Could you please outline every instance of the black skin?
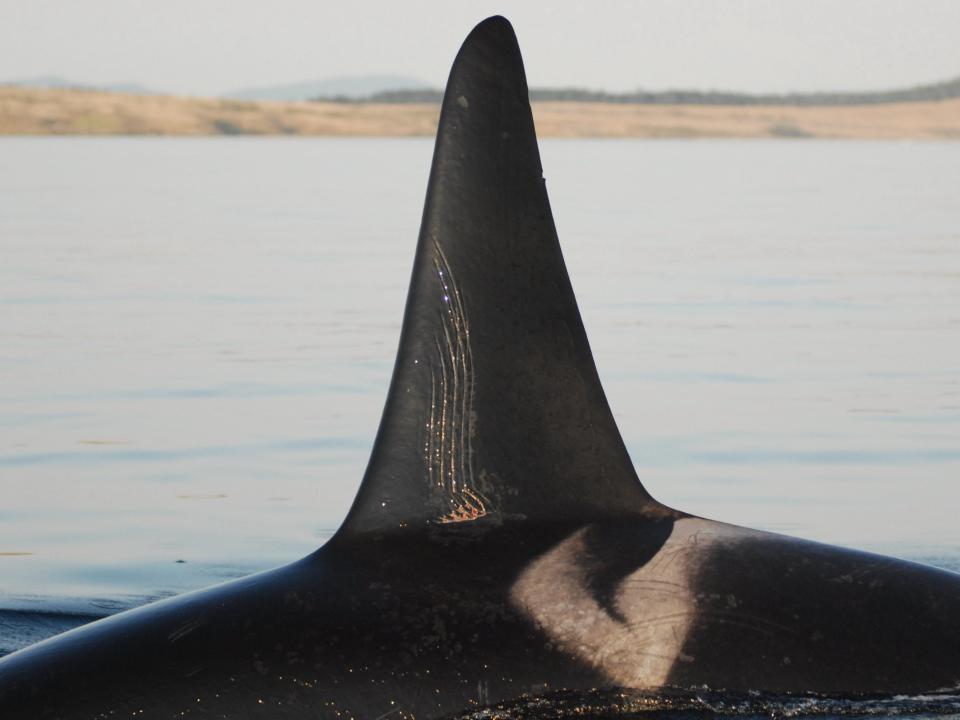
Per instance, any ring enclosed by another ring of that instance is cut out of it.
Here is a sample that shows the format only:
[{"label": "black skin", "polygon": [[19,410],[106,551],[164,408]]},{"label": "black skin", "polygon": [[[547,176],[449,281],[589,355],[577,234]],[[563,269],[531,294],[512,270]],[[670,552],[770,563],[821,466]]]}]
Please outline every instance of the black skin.
[{"label": "black skin", "polygon": [[[441,528],[383,536],[360,543],[333,541],[310,557],[286,567],[107,618],[9,656],[1,665],[0,692],[5,718],[120,718],[146,707],[146,717],[220,717],[221,712],[268,718],[377,717],[392,710],[400,717],[445,717],[482,702],[504,702],[525,694],[610,687],[609,679],[568,650],[559,649],[510,599],[508,591],[528,563],[586,527],[590,552],[577,560],[591,569],[590,584],[599,603],[610,603],[607,587],[641,567],[662,544],[666,521],[640,517],[579,525],[518,523],[464,531]],[[954,683],[960,662],[960,577],[918,565],[773,535],[752,536],[712,550],[695,582],[700,599],[696,629],[683,651],[695,660],[675,664],[670,685],[747,691],[844,693],[928,691]]]},{"label": "black skin", "polygon": [[[706,681],[713,688],[752,689],[843,694],[854,692],[919,692],[960,686],[960,580],[957,574],[869,553],[852,551],[765,533],[710,550],[692,581],[703,592],[695,627],[683,651],[697,662],[675,664],[669,683],[683,688]],[[729,613],[728,597],[736,597],[736,614]]]},{"label": "black skin", "polygon": [[108,618],[6,658],[0,686],[4,718],[95,717],[112,712],[121,718],[145,706],[153,717],[202,716],[213,708],[269,718],[336,717],[336,709],[356,718],[372,718],[394,709],[415,717],[439,717],[459,711],[478,701],[478,684],[491,702],[566,687],[603,685],[604,679],[576,660],[550,648],[548,639],[512,606],[504,593],[527,558],[536,556],[573,530],[569,526],[542,527],[534,534],[524,526],[491,528],[480,537],[436,530],[385,537],[363,543],[333,542],[306,559],[283,568]]},{"label": "black skin", "polygon": [[439,718],[529,694],[616,688],[708,687],[742,693],[921,693],[960,683],[960,576],[931,568],[692,518],[656,503],[639,482],[604,396],[560,251],[542,176],[522,64],[513,31],[503,18],[490,18],[473,30],[457,57],[448,82],[394,376],[372,456],[355,503],[337,535],[315,554],[285,567],[154,604],[93,623],[0,659],[0,716],[5,720],[202,717],[221,718]]}]

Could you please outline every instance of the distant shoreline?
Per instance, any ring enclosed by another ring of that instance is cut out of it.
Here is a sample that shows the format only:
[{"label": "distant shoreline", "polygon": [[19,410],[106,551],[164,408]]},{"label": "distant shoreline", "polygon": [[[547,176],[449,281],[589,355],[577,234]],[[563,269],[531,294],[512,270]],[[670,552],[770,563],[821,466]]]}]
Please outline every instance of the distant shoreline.
[{"label": "distant shoreline", "polygon": [[[431,137],[435,132],[439,108],[435,103],[377,103],[244,101],[70,89],[43,89],[0,85],[0,136],[113,135],[173,136],[254,135],[396,137]],[[539,137],[602,138],[802,138],[920,140],[960,140],[960,98],[946,100],[810,106],[582,102],[578,101],[534,101],[533,109]]]},{"label": "distant shoreline", "polygon": [[[822,106],[843,106],[936,101],[960,99],[960,76],[946,81],[904,88],[873,91],[768,93],[758,94],[731,91],[673,90],[649,91],[640,90],[618,93],[577,88],[531,88],[528,93],[532,102],[573,102],[660,105],[692,105],[799,106],[811,107]],[[440,102],[443,92],[438,89],[399,89],[379,92],[359,99],[316,96],[316,100],[335,100],[343,102],[390,102],[395,103]]]}]

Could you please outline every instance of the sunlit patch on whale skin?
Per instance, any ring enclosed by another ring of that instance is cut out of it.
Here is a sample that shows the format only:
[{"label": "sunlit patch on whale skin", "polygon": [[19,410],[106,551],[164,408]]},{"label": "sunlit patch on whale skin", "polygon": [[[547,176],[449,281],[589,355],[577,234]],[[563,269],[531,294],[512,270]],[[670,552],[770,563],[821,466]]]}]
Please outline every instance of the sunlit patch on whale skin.
[{"label": "sunlit patch on whale skin", "polygon": [[665,684],[675,663],[696,661],[682,651],[698,612],[697,589],[691,584],[707,546],[750,536],[754,532],[689,516],[673,522],[669,535],[664,541],[654,534],[650,539],[661,544],[653,552],[640,541],[635,551],[640,566],[623,576],[612,592],[612,602],[607,604],[595,589],[597,547],[591,547],[590,534],[596,526],[583,527],[533,561],[524,570],[510,590],[512,604],[538,625],[555,644],[605,675],[612,686],[639,689],[655,689]]}]

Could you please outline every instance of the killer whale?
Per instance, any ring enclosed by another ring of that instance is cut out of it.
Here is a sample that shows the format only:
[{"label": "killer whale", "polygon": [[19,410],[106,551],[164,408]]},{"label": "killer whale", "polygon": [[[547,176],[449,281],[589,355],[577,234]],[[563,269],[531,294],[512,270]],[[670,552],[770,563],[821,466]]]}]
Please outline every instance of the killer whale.
[{"label": "killer whale", "polygon": [[369,466],[353,506],[336,536],[317,552],[288,566],[130,611],[58,636],[0,659],[0,716],[6,718],[205,717],[323,718],[443,717],[485,704],[559,691],[632,690],[703,687],[736,692],[836,694],[919,693],[954,687],[960,682],[960,576],[915,564],[726,525],[670,509],[652,499],[634,472],[604,395],[562,257],[545,190],[519,50],[508,22],[494,17],[474,28],[454,62],[446,90],[395,369]]}]

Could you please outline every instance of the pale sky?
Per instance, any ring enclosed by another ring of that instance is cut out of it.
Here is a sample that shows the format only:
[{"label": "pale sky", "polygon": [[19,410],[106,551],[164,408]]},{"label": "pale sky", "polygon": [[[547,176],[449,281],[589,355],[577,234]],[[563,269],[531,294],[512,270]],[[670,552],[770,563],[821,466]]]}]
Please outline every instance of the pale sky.
[{"label": "pale sky", "polygon": [[54,74],[84,83],[137,82],[158,90],[189,94],[218,94],[239,87],[279,84],[356,74],[395,74],[411,76],[441,87],[459,43],[474,24],[490,14],[504,14],[515,26],[525,58],[531,87],[572,86],[614,90],[682,88],[763,91],[878,89],[936,81],[960,75],[960,0],[598,0],[594,2],[401,0],[267,0],[0,0],[0,81]]}]

